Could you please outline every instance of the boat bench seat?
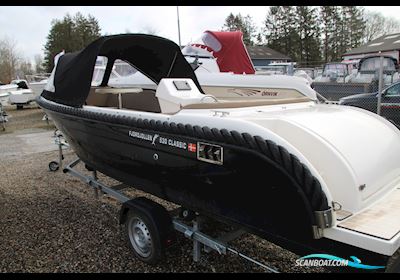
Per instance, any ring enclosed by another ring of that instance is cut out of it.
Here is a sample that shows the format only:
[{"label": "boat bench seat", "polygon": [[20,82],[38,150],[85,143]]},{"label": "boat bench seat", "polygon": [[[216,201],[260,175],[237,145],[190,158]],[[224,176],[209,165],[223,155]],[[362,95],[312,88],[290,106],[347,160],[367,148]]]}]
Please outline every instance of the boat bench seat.
[{"label": "boat bench seat", "polygon": [[[126,92],[130,90],[124,89],[125,92],[121,93],[122,103],[122,109],[129,109],[133,110],[160,113],[161,111],[158,99],[155,95],[155,91],[150,89],[144,89],[140,92],[133,92],[138,88],[132,88],[132,92]],[[119,106],[118,94],[114,94],[118,91],[114,88],[108,87],[91,87],[89,94],[86,100],[86,105],[96,106],[101,107],[109,107],[118,108]],[[101,93],[95,91],[98,89],[101,89]],[[109,92],[106,90],[109,89]]]},{"label": "boat bench seat", "polygon": [[199,103],[186,105],[181,109],[210,109],[233,108],[250,107],[257,106],[272,105],[287,104],[294,103],[307,102],[311,100],[307,97],[301,97],[297,98],[273,99],[265,100],[267,99],[238,100],[236,101],[219,99],[219,102],[213,103]]}]

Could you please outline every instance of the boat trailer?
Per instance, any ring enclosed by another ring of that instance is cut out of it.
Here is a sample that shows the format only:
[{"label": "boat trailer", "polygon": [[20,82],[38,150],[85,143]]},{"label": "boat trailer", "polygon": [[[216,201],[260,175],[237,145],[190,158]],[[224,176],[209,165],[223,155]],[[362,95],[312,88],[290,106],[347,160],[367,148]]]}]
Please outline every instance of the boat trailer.
[{"label": "boat trailer", "polygon": [[[193,262],[201,262],[201,256],[203,251],[207,253],[212,251],[216,251],[221,255],[226,255],[230,253],[263,268],[266,272],[273,273],[280,273],[276,268],[266,265],[248,256],[229,246],[228,242],[232,241],[243,235],[246,231],[240,228],[231,231],[217,237],[212,237],[202,232],[203,225],[206,225],[206,218],[187,209],[180,207],[171,211],[167,211],[164,207],[157,203],[144,197],[132,198],[122,193],[121,191],[130,187],[122,183],[113,186],[109,186],[99,181],[96,170],[92,170],[85,166],[92,174],[85,174],[76,170],[75,167],[82,161],[78,158],[62,168],[63,172],[71,175],[81,180],[89,186],[93,188],[95,197],[99,199],[99,194],[107,194],[122,203],[121,214],[124,210],[135,211],[137,206],[143,213],[143,202],[153,209],[155,204],[169,215],[173,230],[181,233],[187,238],[193,240]],[[134,231],[130,230],[127,233],[132,244],[132,248],[136,256],[143,261],[149,263],[156,263],[151,261],[146,261],[146,254],[145,249],[155,243],[145,239],[147,232],[152,226],[142,222],[152,220],[159,224],[152,228],[160,228],[166,222],[157,220],[160,216],[154,215],[150,211],[145,214],[151,219],[142,219],[137,223]],[[63,138],[62,134],[55,130],[55,142],[59,148],[59,160],[50,162],[49,167],[50,171],[56,171],[62,167],[62,163],[64,159],[63,152],[63,147],[69,145]],[[161,235],[160,232],[154,231],[152,234]],[[151,250],[160,250],[165,248],[151,248]],[[120,219],[120,223],[129,223]],[[157,240],[161,237],[157,235]],[[172,242],[169,239],[167,243]],[[190,221],[192,225],[188,224]]]}]

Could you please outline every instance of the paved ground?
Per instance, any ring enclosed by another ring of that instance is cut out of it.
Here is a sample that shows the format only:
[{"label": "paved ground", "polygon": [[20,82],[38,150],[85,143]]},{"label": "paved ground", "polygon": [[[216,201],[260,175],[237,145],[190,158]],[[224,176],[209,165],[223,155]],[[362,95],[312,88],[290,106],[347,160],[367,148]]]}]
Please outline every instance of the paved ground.
[{"label": "paved ground", "polygon": [[1,135],[0,138],[0,160],[4,160],[8,158],[21,158],[27,155],[43,152],[53,151],[58,149],[54,143],[53,132],[51,131],[40,129],[26,129],[16,133]]}]

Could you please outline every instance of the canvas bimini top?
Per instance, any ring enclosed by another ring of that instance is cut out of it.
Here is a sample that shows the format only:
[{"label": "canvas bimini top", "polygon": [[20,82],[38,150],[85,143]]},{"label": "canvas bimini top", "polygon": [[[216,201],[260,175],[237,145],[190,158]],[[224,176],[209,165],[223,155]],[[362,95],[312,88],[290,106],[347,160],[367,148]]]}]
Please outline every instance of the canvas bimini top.
[{"label": "canvas bimini top", "polygon": [[142,34],[120,34],[118,35],[104,36],[94,41],[81,51],[72,53],[68,53],[60,57],[56,66],[54,77],[54,92],[46,90],[43,91],[42,96],[49,100],[66,105],[77,107],[81,107],[84,103],[89,93],[94,69],[97,57],[102,56],[107,57],[107,64],[104,76],[100,86],[107,86],[114,62],[117,59],[123,60],[129,63],[142,73],[153,81],[158,84],[162,78],[191,78],[202,93],[203,92],[195,74],[192,68],[183,56],[179,46],[170,40],[157,36]]}]

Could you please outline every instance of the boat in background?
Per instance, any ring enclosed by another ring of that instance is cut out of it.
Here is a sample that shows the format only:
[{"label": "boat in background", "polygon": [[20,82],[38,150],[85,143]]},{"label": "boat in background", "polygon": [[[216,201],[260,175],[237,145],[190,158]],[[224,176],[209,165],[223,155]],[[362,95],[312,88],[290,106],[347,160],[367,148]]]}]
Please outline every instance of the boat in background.
[{"label": "boat in background", "polygon": [[37,97],[41,94],[44,88],[48,81],[49,73],[44,74],[26,75],[26,79],[13,80],[11,83],[17,86],[9,91],[8,103],[11,105],[16,105],[17,109],[22,109],[24,105],[28,105],[35,101]]},{"label": "boat in background", "polygon": [[0,91],[0,103],[3,107],[4,106],[8,105],[9,95],[9,93],[7,92],[3,92],[1,93]]},{"label": "boat in background", "polygon": [[[234,99],[239,95],[255,96],[262,95],[272,98],[279,98],[282,94],[285,95],[291,91],[297,91],[313,100],[317,100],[317,94],[310,86],[310,82],[306,79],[302,77],[283,75],[269,76],[271,75],[255,75],[256,71],[248,54],[242,39],[243,36],[241,31],[229,32],[225,32],[205,31],[201,37],[183,48],[182,53],[185,58],[192,67],[201,86],[205,93]],[[128,86],[136,85],[140,87],[156,89],[157,85],[150,79],[126,63],[125,68],[132,68],[124,71],[130,75],[122,75],[117,73],[118,66],[116,61],[113,68],[109,83],[110,86]],[[94,85],[99,85],[103,76],[98,73],[104,73],[106,63],[106,59],[102,58],[103,62],[97,61],[93,77]],[[124,63],[119,60],[118,64],[122,65]]]},{"label": "boat in background", "polygon": [[[379,82],[380,55],[370,55],[364,57],[359,60],[357,68],[355,68],[355,61],[350,61],[335,63],[327,63],[324,67],[323,74],[315,79],[312,86],[316,91],[330,101],[339,101],[339,99],[352,95],[376,92],[378,90]],[[399,71],[399,65],[396,59],[390,56],[383,56],[383,88],[400,80]]]}]

